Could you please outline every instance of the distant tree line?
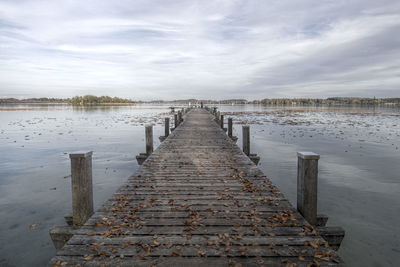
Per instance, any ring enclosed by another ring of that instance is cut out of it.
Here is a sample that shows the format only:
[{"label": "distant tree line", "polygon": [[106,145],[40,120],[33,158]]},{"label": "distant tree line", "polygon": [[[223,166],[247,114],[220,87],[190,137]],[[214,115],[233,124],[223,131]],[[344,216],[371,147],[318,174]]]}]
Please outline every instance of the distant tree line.
[{"label": "distant tree line", "polygon": [[400,98],[370,98],[348,97],[333,97],[331,98],[322,99],[306,98],[291,98],[269,99],[257,100],[250,102],[256,104],[277,105],[286,106],[290,105],[311,106],[320,106],[322,105],[327,106],[348,105],[371,106],[378,106],[385,105],[400,106]]},{"label": "distant tree line", "polygon": [[115,97],[105,96],[101,96],[99,97],[91,95],[87,95],[83,96],[77,96],[70,99],[69,98],[65,99],[57,98],[32,98],[24,99],[8,98],[4,98],[0,99],[0,104],[23,103],[65,103],[73,105],[90,105],[113,104],[130,104],[135,103],[134,101],[127,99]]},{"label": "distant tree line", "polygon": [[112,104],[128,104],[135,103],[134,101],[127,99],[115,97],[105,96],[101,96],[99,97],[91,95],[86,95],[84,96],[78,96],[74,97],[68,101],[70,104],[75,105],[91,105]]},{"label": "distant tree line", "polygon": [[187,99],[181,100],[164,101],[160,100],[150,101],[146,103],[160,103],[183,104],[198,104],[202,102],[205,104],[261,104],[268,105],[291,106],[295,105],[304,106],[322,106],[320,105],[328,106],[349,105],[372,106],[380,106],[385,105],[400,106],[400,98],[371,98],[349,97],[334,97],[330,98],[323,99],[313,98],[275,98],[250,101],[243,99],[212,100]]},{"label": "distant tree line", "polygon": [[267,105],[286,106],[338,106],[342,105],[344,106],[348,105],[361,106],[400,106],[400,98],[374,98],[352,97],[332,97],[328,98],[267,98],[260,100],[249,101],[245,99],[206,100],[196,99],[185,99],[165,101],[163,100],[156,100],[145,102],[148,103],[157,103],[186,104],[198,104],[202,102],[205,104],[259,104]]},{"label": "distant tree line", "polygon": [[334,97],[322,99],[314,98],[268,98],[260,100],[248,101],[245,99],[210,100],[192,99],[174,100],[168,101],[161,100],[145,101],[134,101],[127,99],[117,97],[85,95],[86,96],[77,96],[70,99],[50,98],[34,98],[24,99],[6,98],[0,99],[0,104],[13,103],[67,103],[73,105],[83,105],[122,104],[144,103],[177,104],[200,104],[201,102],[207,105],[218,104],[262,104],[267,105],[290,106],[298,105],[299,106],[343,106],[347,105],[372,106],[396,106],[400,107],[400,98],[371,98],[349,97]]},{"label": "distant tree line", "polygon": [[69,99],[51,98],[31,98],[25,99],[7,98],[0,98],[0,103],[67,103]]}]

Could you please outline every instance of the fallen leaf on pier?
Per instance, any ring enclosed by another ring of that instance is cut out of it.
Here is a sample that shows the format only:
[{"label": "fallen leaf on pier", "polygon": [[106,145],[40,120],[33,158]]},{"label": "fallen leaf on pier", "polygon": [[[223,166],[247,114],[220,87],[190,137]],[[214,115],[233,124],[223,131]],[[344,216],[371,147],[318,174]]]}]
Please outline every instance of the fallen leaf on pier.
[{"label": "fallen leaf on pier", "polygon": [[60,267],[64,266],[68,264],[68,262],[64,261],[63,262],[59,261],[56,262],[50,266],[53,267]]},{"label": "fallen leaf on pier", "polygon": [[132,242],[128,241],[126,242],[124,242],[120,244],[120,246],[121,248],[125,248],[133,245]]},{"label": "fallen leaf on pier", "polygon": [[85,255],[84,258],[84,260],[88,261],[93,260],[94,256],[95,255]]},{"label": "fallen leaf on pier", "polygon": [[206,255],[207,254],[203,251],[201,251],[199,250],[197,254],[199,257],[205,257]]},{"label": "fallen leaf on pier", "polygon": [[320,267],[320,263],[319,263],[315,261],[314,261],[311,263],[307,264],[307,267]]},{"label": "fallen leaf on pier", "polygon": [[181,257],[182,255],[176,252],[173,252],[173,254],[172,252],[170,256],[175,257]]},{"label": "fallen leaf on pier", "polygon": [[309,240],[305,241],[304,244],[306,246],[310,246],[315,249],[318,248],[318,244],[315,242],[313,242]]},{"label": "fallen leaf on pier", "polygon": [[331,251],[315,251],[314,256],[316,258],[326,261],[332,261],[338,263],[340,262],[336,257]]},{"label": "fallen leaf on pier", "polygon": [[232,260],[230,260],[228,264],[229,267],[242,267],[242,264],[239,263]]},{"label": "fallen leaf on pier", "polygon": [[104,242],[100,242],[98,243],[93,243],[90,245],[97,246],[102,246],[106,244]]}]

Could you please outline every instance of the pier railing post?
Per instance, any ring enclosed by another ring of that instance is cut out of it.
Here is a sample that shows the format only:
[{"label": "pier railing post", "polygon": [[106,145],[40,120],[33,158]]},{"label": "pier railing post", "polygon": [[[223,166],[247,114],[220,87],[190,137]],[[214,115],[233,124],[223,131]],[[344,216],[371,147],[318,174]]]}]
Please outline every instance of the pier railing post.
[{"label": "pier railing post", "polygon": [[232,118],[228,118],[228,136],[231,137],[233,136],[233,122]]},{"label": "pier railing post", "polygon": [[[228,118],[228,136],[232,141],[236,143],[238,139],[236,136],[233,136],[233,120],[232,118]],[[225,127],[224,131],[226,129]]]},{"label": "pier railing post", "polygon": [[224,128],[224,115],[220,115],[220,125],[222,129],[226,132],[227,130],[227,128]]},{"label": "pier railing post", "polygon": [[317,222],[317,195],[318,173],[318,161],[321,156],[312,152],[298,152],[298,163],[297,186],[297,209],[303,216],[311,225],[316,226]]},{"label": "pier railing post", "polygon": [[180,111],[178,111],[178,117],[179,125],[182,121],[182,112]]},{"label": "pier railing post", "polygon": [[178,114],[174,114],[174,128],[177,128],[179,124],[178,118]]},{"label": "pier railing post", "polygon": [[137,161],[139,165],[142,165],[145,160],[152,154],[153,150],[153,125],[146,125],[145,128],[145,136],[146,148],[146,152],[144,153],[140,153],[140,154],[136,156]]},{"label": "pier railing post", "polygon": [[165,119],[164,127],[165,129],[164,136],[159,136],[159,140],[162,142],[169,136],[170,128],[170,119],[171,118],[167,117]]},{"label": "pier railing post", "polygon": [[77,152],[69,155],[71,162],[71,173],[72,195],[72,215],[73,225],[78,226],[82,225],[90,218],[93,213],[93,196],[92,173],[92,152]]},{"label": "pier railing post", "polygon": [[215,115],[215,120],[218,124],[220,120],[220,115],[221,117],[220,112],[221,111],[217,111]]},{"label": "pier railing post", "polygon": [[257,154],[251,154],[250,151],[250,126],[242,126],[242,147],[243,151],[254,163],[254,164],[258,165],[260,158]]},{"label": "pier railing post", "polygon": [[244,153],[248,156],[250,156],[250,127],[248,126],[242,126],[242,148]]},{"label": "pier railing post", "polygon": [[146,154],[149,155],[153,152],[153,126],[151,125],[146,125],[145,128],[146,147]]},{"label": "pier railing post", "polygon": [[170,119],[171,118],[167,117],[165,119],[165,138],[169,136],[169,131],[170,131],[169,127],[170,127],[169,125]]}]

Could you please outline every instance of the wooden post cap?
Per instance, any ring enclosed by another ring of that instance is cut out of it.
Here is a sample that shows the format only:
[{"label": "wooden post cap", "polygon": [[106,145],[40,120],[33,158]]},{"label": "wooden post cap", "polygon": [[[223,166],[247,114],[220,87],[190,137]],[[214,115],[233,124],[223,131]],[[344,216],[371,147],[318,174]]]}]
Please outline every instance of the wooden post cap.
[{"label": "wooden post cap", "polygon": [[87,151],[89,152],[82,151],[79,151],[75,152],[69,154],[70,159],[75,158],[86,158],[92,156],[93,152],[94,151]]},{"label": "wooden post cap", "polygon": [[320,155],[312,152],[297,152],[298,157],[304,159],[320,159]]}]

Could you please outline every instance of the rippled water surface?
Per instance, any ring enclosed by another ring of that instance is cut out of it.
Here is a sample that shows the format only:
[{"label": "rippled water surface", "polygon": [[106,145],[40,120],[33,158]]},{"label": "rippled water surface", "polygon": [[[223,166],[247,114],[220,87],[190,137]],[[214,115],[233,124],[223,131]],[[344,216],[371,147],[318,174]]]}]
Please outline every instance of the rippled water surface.
[{"label": "rippled water surface", "polygon": [[[347,233],[339,253],[350,266],[400,266],[400,111],[396,109],[334,108],[265,107],[257,105],[247,105],[220,106],[220,110],[226,115],[234,118],[234,133],[240,137],[237,144],[241,144],[241,124],[251,124],[251,150],[261,156],[260,167],[294,204],[296,199],[296,151],[312,151],[321,155],[319,181],[319,212],[330,216],[328,225],[344,227]],[[64,105],[47,106],[43,105],[0,106],[0,266],[43,266],[56,253],[47,232],[52,226],[64,224],[63,217],[71,212],[70,174],[68,153],[77,150],[94,151],[93,166],[95,207],[99,207],[127,178],[138,167],[134,155],[144,151],[144,124],[155,123],[154,134],[156,138],[163,134],[162,120],[166,116],[170,116],[168,106],[130,106],[75,108]],[[158,146],[158,137],[154,143]]]}]

